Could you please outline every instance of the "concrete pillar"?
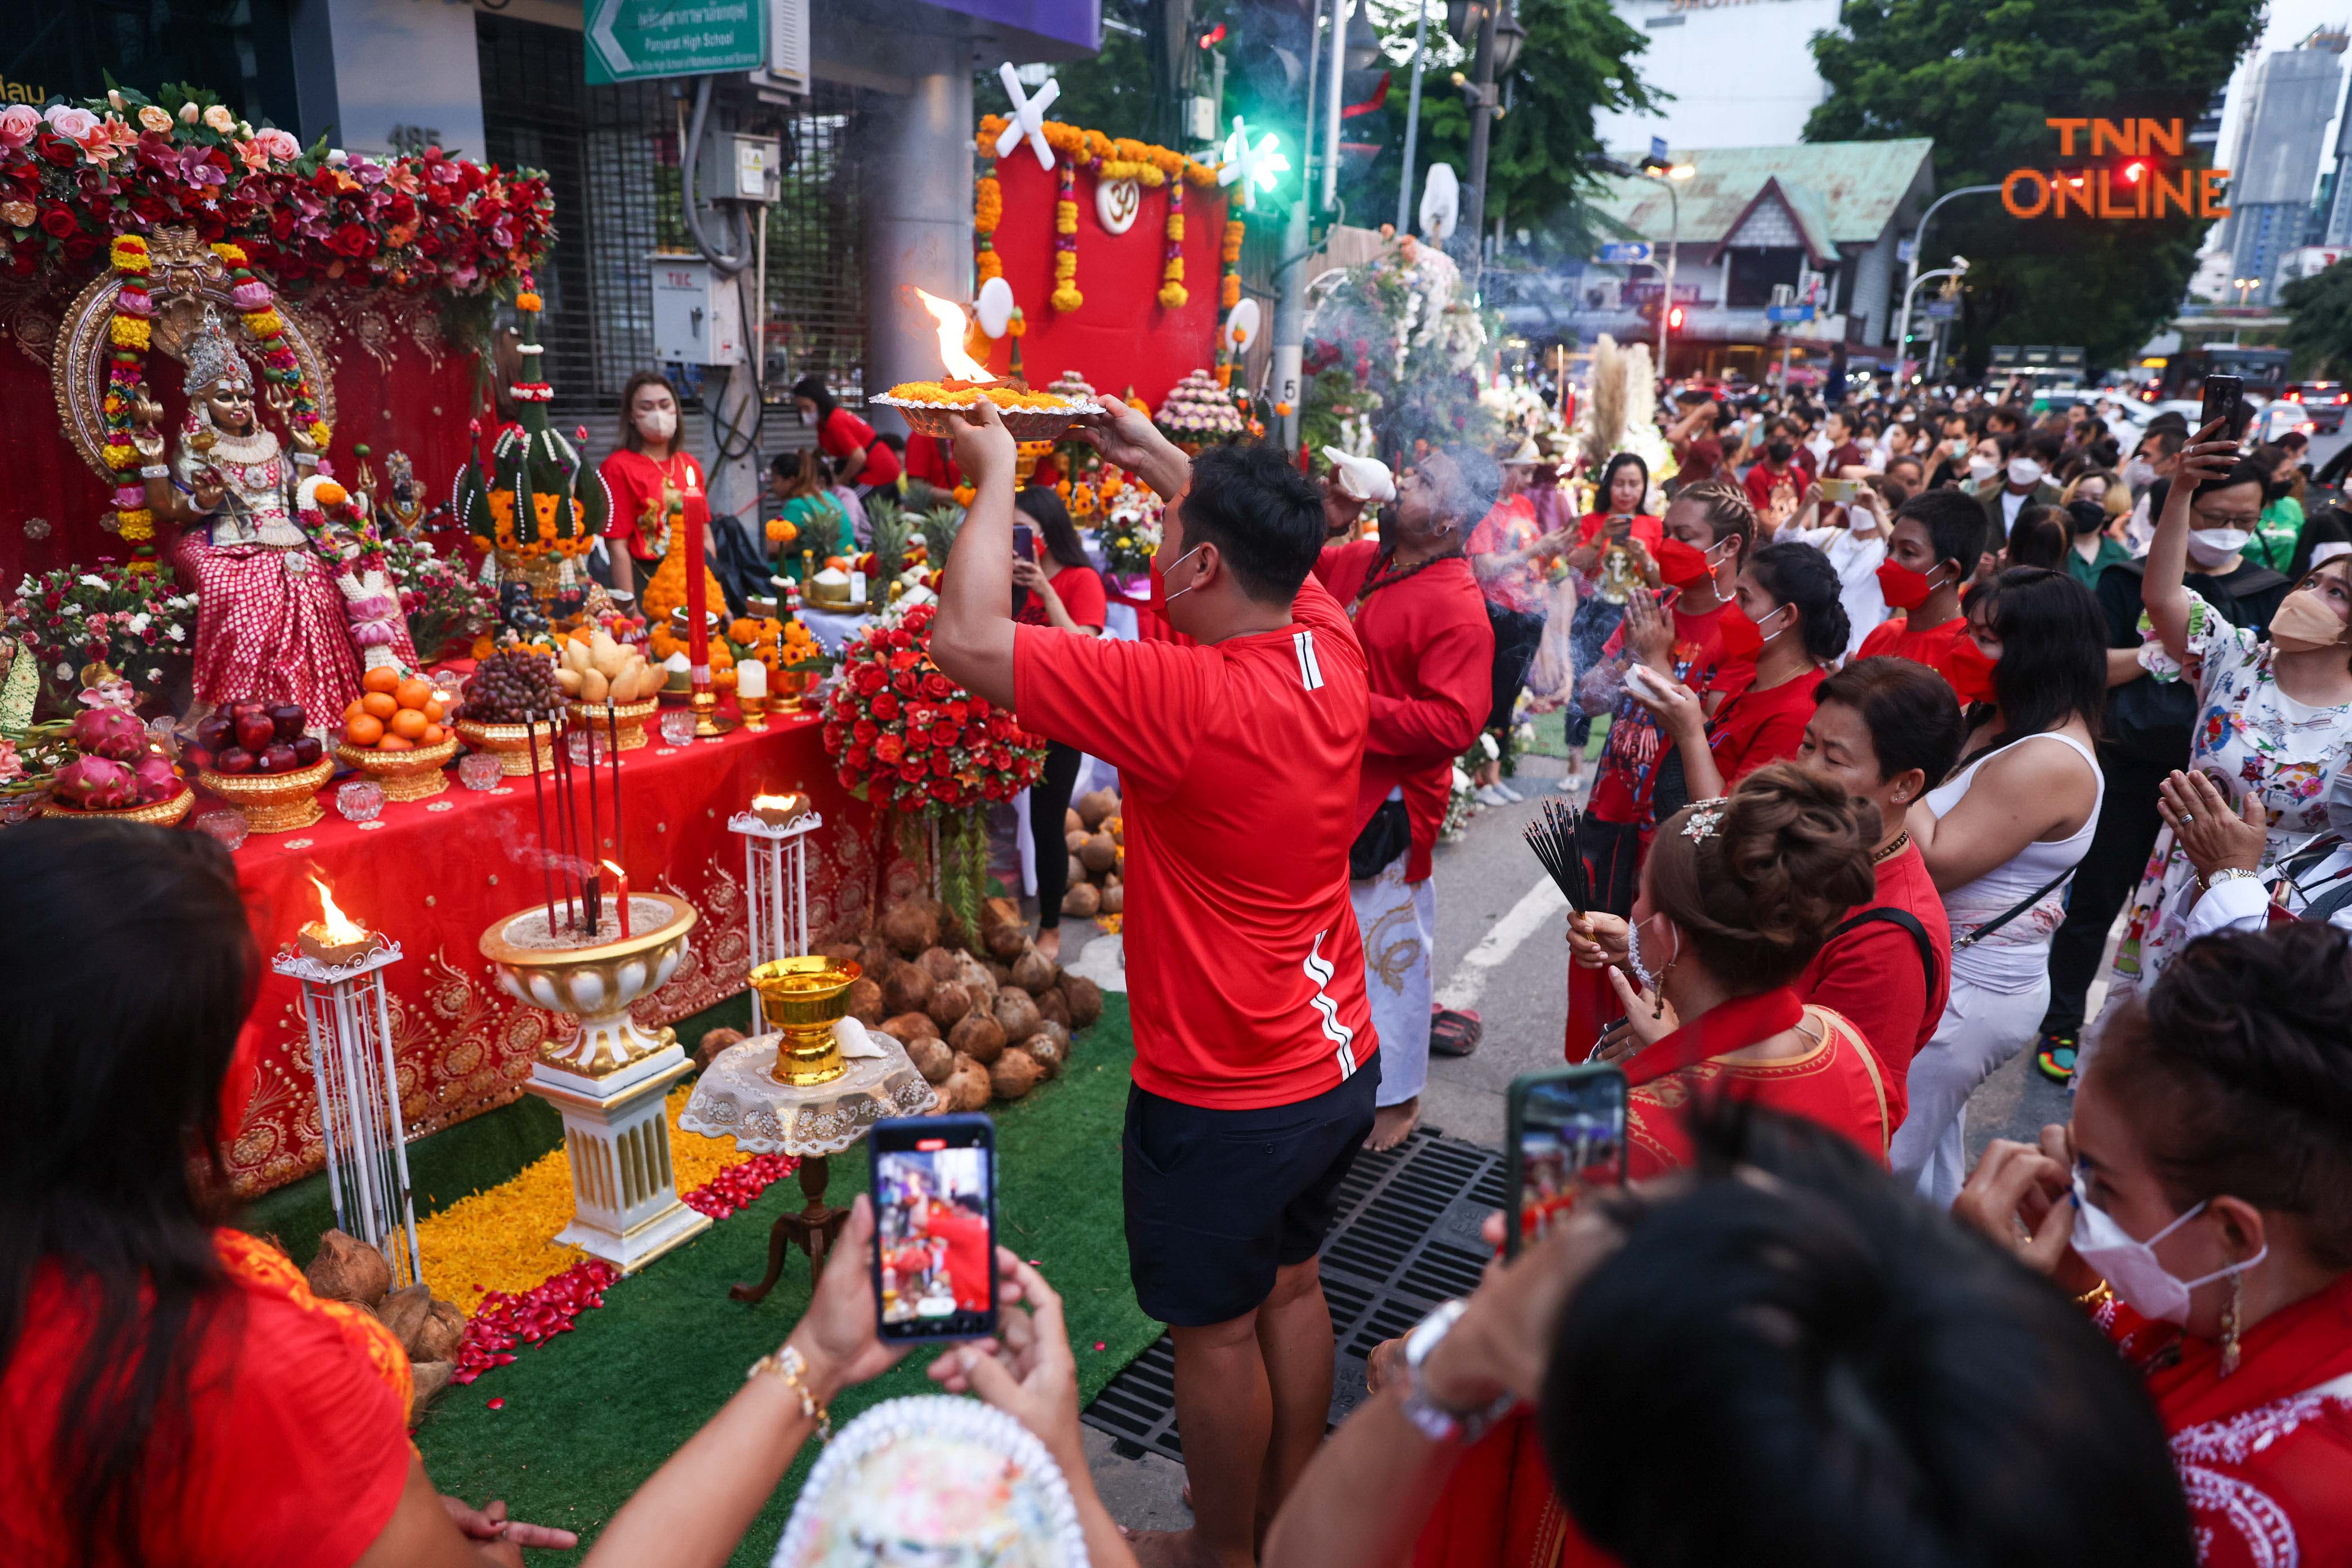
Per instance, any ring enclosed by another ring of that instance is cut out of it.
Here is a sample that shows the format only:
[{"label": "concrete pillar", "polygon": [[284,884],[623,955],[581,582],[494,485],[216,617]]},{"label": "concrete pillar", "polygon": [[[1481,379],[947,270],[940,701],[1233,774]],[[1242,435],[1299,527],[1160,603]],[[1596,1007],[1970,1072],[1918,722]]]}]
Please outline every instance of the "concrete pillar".
[{"label": "concrete pillar", "polygon": [[[963,38],[904,35],[905,54],[893,63],[913,76],[913,91],[905,97],[877,95],[862,139],[868,152],[861,173],[866,220],[866,389],[869,397],[904,381],[936,378],[941,374],[935,328],[906,290],[913,285],[958,301],[970,301],[973,293],[972,210],[974,114],[968,44]],[[877,427],[906,428],[893,410],[874,408],[867,416]],[[1024,301],[1033,310],[1045,301]]]}]

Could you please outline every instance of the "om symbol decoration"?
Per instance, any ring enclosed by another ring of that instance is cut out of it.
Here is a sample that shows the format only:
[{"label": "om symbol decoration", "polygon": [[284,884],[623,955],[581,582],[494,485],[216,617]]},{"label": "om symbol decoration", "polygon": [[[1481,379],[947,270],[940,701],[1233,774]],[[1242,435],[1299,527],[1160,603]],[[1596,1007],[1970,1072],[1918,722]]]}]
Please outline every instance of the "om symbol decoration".
[{"label": "om symbol decoration", "polygon": [[1104,230],[1112,235],[1125,234],[1134,224],[1140,213],[1141,189],[1137,179],[1099,179],[1096,185],[1096,202],[1098,219]]}]

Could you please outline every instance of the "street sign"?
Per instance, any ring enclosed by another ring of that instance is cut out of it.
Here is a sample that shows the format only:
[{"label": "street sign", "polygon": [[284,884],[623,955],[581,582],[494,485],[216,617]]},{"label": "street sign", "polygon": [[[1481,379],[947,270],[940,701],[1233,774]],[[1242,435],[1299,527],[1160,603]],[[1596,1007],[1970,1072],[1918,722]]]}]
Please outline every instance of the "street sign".
[{"label": "street sign", "polygon": [[1628,264],[1650,262],[1653,258],[1652,247],[1647,242],[1607,242],[1601,247],[1597,260],[1600,264]]},{"label": "street sign", "polygon": [[1775,324],[1810,322],[1815,319],[1815,307],[1810,304],[1767,307],[1768,322]]},{"label": "street sign", "polygon": [[[1620,288],[1620,299],[1624,302],[1637,304],[1654,302],[1664,299],[1664,284],[1657,280],[1642,280],[1622,284]],[[1676,282],[1672,298],[1676,304],[1695,304],[1700,300],[1700,285]]]},{"label": "street sign", "polygon": [[1932,300],[1925,302],[1922,312],[1925,319],[1937,321],[1951,321],[1958,319],[1960,312],[1959,300]]},{"label": "street sign", "polygon": [[766,67],[766,0],[587,0],[585,63],[589,86],[698,74],[746,72]]},{"label": "street sign", "polygon": [[1913,260],[1916,250],[1916,239],[1904,239],[1897,242],[1896,259],[1899,263],[1907,265]]},{"label": "street sign", "polygon": [[1669,161],[1669,153],[1667,142],[1664,138],[1653,136],[1650,140],[1650,147],[1649,155],[1651,159],[1662,163]]}]

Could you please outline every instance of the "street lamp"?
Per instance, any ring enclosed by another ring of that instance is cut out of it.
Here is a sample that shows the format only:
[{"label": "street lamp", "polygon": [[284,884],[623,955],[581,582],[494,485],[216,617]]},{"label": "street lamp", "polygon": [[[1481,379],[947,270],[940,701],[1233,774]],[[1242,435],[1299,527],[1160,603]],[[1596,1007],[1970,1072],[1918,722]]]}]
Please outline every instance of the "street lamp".
[{"label": "street lamp", "polygon": [[1471,111],[1471,133],[1467,162],[1467,226],[1472,240],[1474,271],[1483,267],[1483,235],[1492,123],[1500,100],[1495,84],[1499,75],[1507,74],[1525,35],[1514,20],[1503,26],[1509,10],[1508,0],[1448,0],[1448,26],[1464,42],[1475,28],[1475,40],[1473,79],[1464,89]]},{"label": "street lamp", "polygon": [[1664,268],[1664,297],[1660,308],[1657,374],[1668,375],[1669,320],[1673,313],[1675,273],[1679,237],[1679,200],[1675,183],[1691,178],[1696,173],[1695,165],[1685,163],[1677,165],[1654,159],[1644,159],[1639,171],[1645,176],[1660,180],[1670,199],[1672,216],[1671,234]]},{"label": "street lamp", "polygon": [[2002,187],[1997,184],[1979,184],[1958,188],[1938,198],[1926,211],[1916,228],[1911,242],[1911,256],[1907,266],[1906,285],[1895,342],[1898,376],[1901,363],[1907,353],[1912,291],[1919,278],[1919,260],[1928,226],[1936,212],[1948,202],[1961,196],[1979,194],[1997,194]]},{"label": "street lamp", "polygon": [[[1965,258],[1954,255],[1951,267],[1912,277],[1906,287],[1902,304],[1903,317],[1907,323],[1913,298],[1919,286],[1937,279],[1951,279],[1955,284],[1968,272],[1969,264]],[[1898,342],[1898,371],[1904,345]],[[1915,248],[1913,269],[1916,275],[1916,252]]]}]

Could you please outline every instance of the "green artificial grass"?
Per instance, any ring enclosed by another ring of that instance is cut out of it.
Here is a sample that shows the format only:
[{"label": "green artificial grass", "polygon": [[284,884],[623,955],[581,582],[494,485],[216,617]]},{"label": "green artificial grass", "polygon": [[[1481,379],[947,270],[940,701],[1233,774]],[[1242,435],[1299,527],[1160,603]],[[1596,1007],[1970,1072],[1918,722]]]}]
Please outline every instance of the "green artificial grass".
[{"label": "green artificial grass", "polygon": [[[473,1194],[501,1184],[562,1142],[561,1115],[547,1102],[527,1095],[513,1103],[459,1123],[409,1145],[407,1153],[415,1213],[422,1219]],[[306,1262],[315,1254],[319,1237],[335,1223],[326,1174],[320,1173],[264,1194],[247,1205],[236,1220],[239,1227],[252,1234],[274,1237],[289,1257]],[[680,1041],[691,1055],[705,1031],[719,1027],[751,1029],[751,1000],[747,991],[673,1026]]]},{"label": "green artificial grass", "polygon": [[[609,1289],[604,1307],[581,1314],[577,1327],[465,1387],[449,1389],[428,1411],[415,1438],[436,1487],[476,1502],[502,1496],[515,1517],[578,1531],[585,1546],[631,1494],[740,1387],[747,1365],[779,1346],[809,1302],[808,1260],[792,1251],[778,1287],[757,1307],[729,1300],[729,1284],[761,1277],[772,1221],[804,1203],[796,1182],[789,1179],[694,1242]],[[999,1158],[999,1241],[1037,1264],[1064,1298],[1084,1402],[1161,1332],[1133,1299],[1124,1244],[1119,1153],[1132,1047],[1125,995],[1111,994],[1102,1018],[1076,1039],[1068,1070],[1020,1102],[994,1107]],[[731,1559],[751,1568],[768,1563],[818,1444],[810,1443]],[[882,1378],[842,1394],[831,1410],[836,1429],[878,1400],[936,1390],[922,1373],[934,1352],[920,1350]],[[826,1201],[841,1206],[867,1187],[868,1161],[862,1146],[833,1160]],[[533,1563],[576,1561],[577,1553],[532,1553]]]}]

